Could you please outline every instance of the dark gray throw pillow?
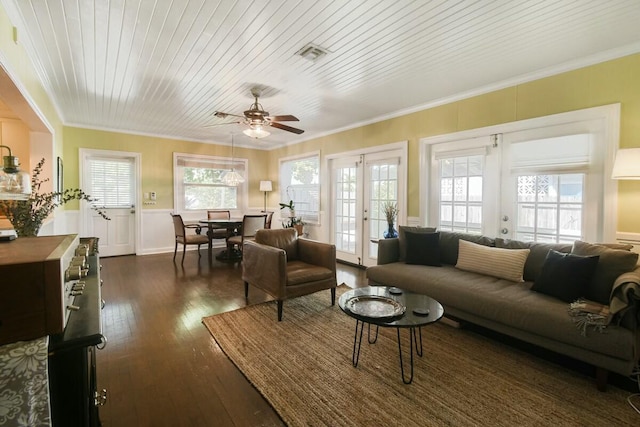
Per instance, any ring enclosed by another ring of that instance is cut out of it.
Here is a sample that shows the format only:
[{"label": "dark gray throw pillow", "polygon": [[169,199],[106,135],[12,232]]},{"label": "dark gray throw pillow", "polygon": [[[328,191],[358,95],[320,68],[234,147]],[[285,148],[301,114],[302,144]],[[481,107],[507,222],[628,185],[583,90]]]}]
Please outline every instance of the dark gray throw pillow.
[{"label": "dark gray throw pillow", "polygon": [[572,250],[572,254],[583,255],[598,255],[600,259],[598,266],[588,286],[585,296],[589,300],[603,304],[609,305],[612,288],[615,281],[621,274],[634,270],[638,260],[638,254],[625,250],[614,249],[598,244],[591,244],[580,241],[575,241]]},{"label": "dark gray throw pillow", "polygon": [[599,258],[598,256],[581,256],[559,252],[554,250],[550,250],[547,255],[539,276],[532,286],[531,290],[552,296],[566,302],[572,302],[584,296],[588,286],[597,267]]},{"label": "dark gray throw pillow", "polygon": [[399,261],[405,261],[406,255],[406,243],[405,232],[408,231],[416,233],[432,233],[436,231],[436,228],[432,227],[406,226],[398,226],[399,252]]},{"label": "dark gray throw pillow", "polygon": [[405,232],[406,244],[406,264],[413,264],[431,266],[441,266],[439,243],[439,233],[435,232],[431,233],[419,233],[408,231]]}]

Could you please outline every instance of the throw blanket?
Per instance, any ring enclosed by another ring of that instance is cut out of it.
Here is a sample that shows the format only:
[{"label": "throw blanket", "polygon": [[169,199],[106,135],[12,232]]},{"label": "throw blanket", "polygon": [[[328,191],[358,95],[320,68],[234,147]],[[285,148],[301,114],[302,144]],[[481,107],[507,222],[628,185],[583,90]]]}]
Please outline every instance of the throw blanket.
[{"label": "throw blanket", "polygon": [[573,318],[582,335],[586,335],[589,327],[601,332],[608,326],[615,317],[619,323],[627,312],[635,309],[636,317],[633,321],[640,324],[640,271],[637,269],[632,272],[625,273],[618,277],[613,286],[609,306],[590,301],[584,299],[580,299],[570,304],[569,313]]}]

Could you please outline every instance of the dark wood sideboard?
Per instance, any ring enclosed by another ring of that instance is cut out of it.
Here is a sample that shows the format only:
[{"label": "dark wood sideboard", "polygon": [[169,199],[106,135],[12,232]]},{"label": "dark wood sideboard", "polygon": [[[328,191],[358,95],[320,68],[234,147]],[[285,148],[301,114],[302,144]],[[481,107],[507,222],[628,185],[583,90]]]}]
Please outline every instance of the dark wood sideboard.
[{"label": "dark wood sideboard", "polygon": [[[97,238],[79,238],[75,235],[30,238],[19,238],[9,243],[0,244],[0,344],[31,339],[49,335],[49,348],[48,369],[52,427],[79,426],[100,426],[99,407],[106,402],[106,390],[98,391],[97,376],[96,351],[106,345],[106,339],[102,334],[101,311],[104,305],[101,294],[100,265]],[[70,277],[68,270],[79,244],[89,245],[89,251],[81,278]]]}]

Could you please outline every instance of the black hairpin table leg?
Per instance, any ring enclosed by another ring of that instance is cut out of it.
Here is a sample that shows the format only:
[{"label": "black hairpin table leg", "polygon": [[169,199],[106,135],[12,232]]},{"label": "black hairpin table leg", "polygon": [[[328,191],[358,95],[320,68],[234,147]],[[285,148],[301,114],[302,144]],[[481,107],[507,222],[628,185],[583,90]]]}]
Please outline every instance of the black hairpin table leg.
[{"label": "black hairpin table leg", "polygon": [[[397,328],[397,337],[399,353],[399,360],[402,379],[404,384],[411,384],[413,379],[414,371],[414,343],[415,345],[415,352],[418,356],[422,357],[423,352],[422,343],[421,328],[410,327],[412,328],[408,328],[409,335],[410,359],[410,374],[408,378],[405,375],[403,355],[400,332],[401,328]],[[417,328],[417,334],[415,333]]]}]

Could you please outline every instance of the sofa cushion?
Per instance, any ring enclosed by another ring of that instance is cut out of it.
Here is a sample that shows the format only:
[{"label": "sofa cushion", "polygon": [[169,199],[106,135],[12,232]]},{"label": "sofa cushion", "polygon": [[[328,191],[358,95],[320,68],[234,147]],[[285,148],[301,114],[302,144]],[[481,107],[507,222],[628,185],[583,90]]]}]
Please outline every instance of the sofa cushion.
[{"label": "sofa cushion", "polygon": [[415,233],[432,233],[436,231],[436,228],[430,227],[404,226],[398,226],[399,254],[399,261],[405,261],[407,252],[406,247],[406,238],[405,234],[407,231]]},{"label": "sofa cushion", "polygon": [[457,263],[459,247],[459,240],[467,241],[487,246],[494,247],[495,243],[494,239],[485,236],[468,234],[464,233],[443,231],[441,229],[440,234],[440,251],[442,263],[453,265]]},{"label": "sofa cushion", "polygon": [[459,242],[459,251],[458,260],[455,266],[459,269],[483,274],[504,279],[515,282],[522,282],[524,265],[530,250],[528,249],[505,249],[485,246],[470,242],[461,239]]},{"label": "sofa cushion", "polygon": [[550,250],[543,265],[541,273],[531,288],[534,291],[546,294],[557,298],[568,303],[572,302],[585,295],[589,283],[598,264],[598,256],[582,256]]},{"label": "sofa cushion", "polygon": [[570,253],[572,248],[572,244],[558,243],[548,243],[526,242],[496,238],[495,241],[495,246],[499,248],[514,249],[530,249],[530,253],[524,267],[523,279],[526,281],[536,281],[541,272],[549,251],[553,250],[564,253]]},{"label": "sofa cushion", "polygon": [[605,246],[591,244],[580,241],[575,241],[571,252],[578,255],[599,255],[599,260],[598,265],[588,286],[585,295],[587,299],[603,304],[608,305],[610,301],[611,292],[613,284],[617,277],[624,273],[634,270],[638,261],[638,254],[627,250],[611,249]]},{"label": "sofa cushion", "polygon": [[431,266],[441,266],[439,243],[439,233],[418,233],[410,231],[405,231],[406,245],[406,264],[415,264]]},{"label": "sofa cushion", "polygon": [[283,229],[262,229],[257,231],[255,237],[255,242],[258,243],[263,244],[285,250],[287,257],[287,261],[297,260],[298,258],[297,231],[293,228],[287,228]]}]

